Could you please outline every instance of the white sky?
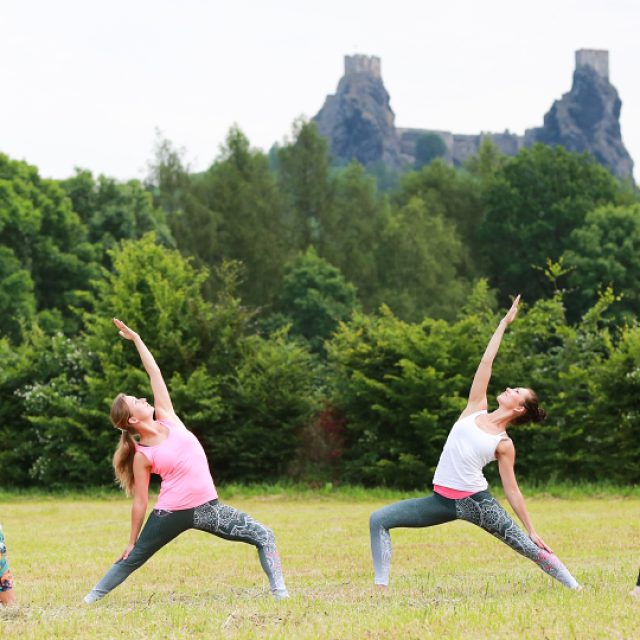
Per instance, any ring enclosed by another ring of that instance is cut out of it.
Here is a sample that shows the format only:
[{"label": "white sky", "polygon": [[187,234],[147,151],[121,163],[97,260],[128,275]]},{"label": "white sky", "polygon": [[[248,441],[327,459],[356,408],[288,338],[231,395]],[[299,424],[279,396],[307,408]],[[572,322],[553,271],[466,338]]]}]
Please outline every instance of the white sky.
[{"label": "white sky", "polygon": [[185,153],[192,169],[204,169],[216,156],[230,126],[236,122],[254,145],[265,150],[288,135],[295,117],[315,115],[342,75],[344,54],[361,53],[381,56],[383,77],[399,126],[441,129],[462,133],[509,130],[521,134],[527,128],[540,125],[552,102],[570,89],[575,51],[583,47],[610,50],[610,78],[624,102],[621,119],[623,139],[636,164],[636,181],[640,178],[640,90],[637,63],[640,59],[640,3],[635,0],[398,0],[326,0],[322,2],[292,0],[0,0],[0,58],[1,64],[0,151],[38,166],[43,176],[65,178],[78,166],[119,178],[145,177],[157,128]]}]

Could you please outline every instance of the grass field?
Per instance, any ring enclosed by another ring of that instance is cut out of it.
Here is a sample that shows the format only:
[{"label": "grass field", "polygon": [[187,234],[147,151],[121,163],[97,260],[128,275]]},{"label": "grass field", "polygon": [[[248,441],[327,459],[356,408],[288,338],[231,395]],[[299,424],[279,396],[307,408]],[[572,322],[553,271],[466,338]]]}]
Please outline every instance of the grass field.
[{"label": "grass field", "polygon": [[280,603],[272,602],[254,548],[192,531],[182,535],[102,601],[88,608],[80,601],[127,544],[130,503],[124,499],[19,497],[3,501],[0,515],[5,531],[20,607],[0,612],[2,636],[30,639],[75,638],[354,638],[640,638],[640,604],[627,595],[635,580],[640,559],[640,497],[560,498],[539,495],[527,501],[537,529],[586,589],[579,593],[571,592],[480,529],[460,521],[429,529],[395,530],[391,588],[387,596],[373,593],[367,524],[370,511],[392,500],[368,495],[271,495],[262,497],[238,494],[225,500],[275,529],[291,599]]}]

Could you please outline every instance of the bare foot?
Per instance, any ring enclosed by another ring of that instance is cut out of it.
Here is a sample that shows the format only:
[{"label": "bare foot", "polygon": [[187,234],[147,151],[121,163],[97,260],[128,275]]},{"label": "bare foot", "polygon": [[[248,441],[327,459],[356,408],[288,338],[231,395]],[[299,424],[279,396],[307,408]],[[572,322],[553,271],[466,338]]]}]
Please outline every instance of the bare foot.
[{"label": "bare foot", "polygon": [[1,592],[0,593],[0,604],[6,607],[12,607],[16,605],[15,597],[11,589]]},{"label": "bare foot", "polygon": [[640,598],[640,585],[637,585],[630,593],[630,595],[636,598]]}]

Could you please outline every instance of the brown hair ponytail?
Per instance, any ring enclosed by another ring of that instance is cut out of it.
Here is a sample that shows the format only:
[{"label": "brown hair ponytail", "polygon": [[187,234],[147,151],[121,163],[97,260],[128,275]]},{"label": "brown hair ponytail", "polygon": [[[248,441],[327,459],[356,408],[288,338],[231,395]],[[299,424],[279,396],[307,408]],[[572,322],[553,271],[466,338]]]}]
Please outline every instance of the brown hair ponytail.
[{"label": "brown hair ponytail", "polygon": [[110,415],[113,425],[117,428],[121,430],[121,437],[113,457],[113,465],[117,481],[128,497],[132,495],[134,487],[133,460],[136,452],[135,441],[132,436],[132,429],[128,422],[130,415],[129,409],[125,399],[125,395],[121,393],[117,395],[112,404]]},{"label": "brown hair ponytail", "polygon": [[539,406],[539,400],[537,394],[532,389],[528,389],[530,396],[523,402],[524,411],[521,415],[511,421],[511,424],[515,426],[522,425],[532,422],[542,422],[546,417],[546,412],[543,408]]}]

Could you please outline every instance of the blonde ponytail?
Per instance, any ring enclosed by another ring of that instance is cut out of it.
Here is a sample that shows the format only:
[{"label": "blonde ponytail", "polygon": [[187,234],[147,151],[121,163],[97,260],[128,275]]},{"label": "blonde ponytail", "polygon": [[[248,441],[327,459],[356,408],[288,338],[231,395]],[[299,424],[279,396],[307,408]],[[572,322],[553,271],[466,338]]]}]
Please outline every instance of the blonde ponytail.
[{"label": "blonde ponytail", "polygon": [[113,400],[110,415],[113,425],[117,428],[121,430],[121,437],[113,457],[113,465],[117,481],[127,496],[132,496],[134,487],[133,461],[136,452],[135,441],[132,435],[132,429],[128,422],[130,415],[129,409],[125,399],[125,395],[121,393]]}]

